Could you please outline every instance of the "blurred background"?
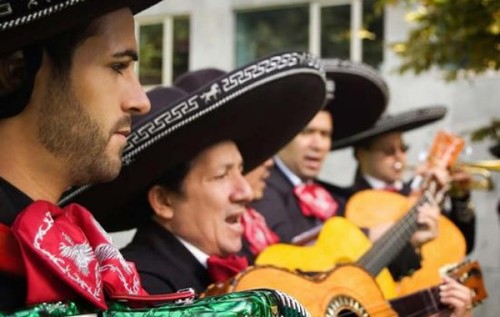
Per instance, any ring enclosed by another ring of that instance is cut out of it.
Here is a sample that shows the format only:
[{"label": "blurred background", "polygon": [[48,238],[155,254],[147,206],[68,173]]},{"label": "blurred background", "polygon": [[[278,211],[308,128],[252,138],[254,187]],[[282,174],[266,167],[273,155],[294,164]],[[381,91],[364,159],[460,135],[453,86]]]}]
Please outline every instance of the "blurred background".
[{"label": "blurred background", "polygon": [[[183,72],[204,67],[216,67],[227,71],[274,52],[286,50],[303,50],[325,58],[340,58],[367,63],[377,69],[385,77],[390,89],[389,114],[427,105],[445,105],[449,110],[444,120],[406,134],[405,139],[411,146],[408,159],[414,164],[430,145],[437,130],[443,129],[462,135],[467,141],[466,150],[460,159],[464,161],[495,160],[488,149],[500,141],[500,106],[500,0],[446,0],[436,1],[402,0],[326,0],[307,1],[285,0],[166,0],[137,16],[137,35],[140,42],[140,61],[138,68],[141,81],[147,89],[157,85],[169,85]],[[480,261],[490,298],[474,311],[475,316],[496,317],[500,311],[500,220],[496,210],[500,195],[500,173],[492,173],[492,179],[497,188],[489,191],[474,191],[472,195],[478,217],[475,249],[470,257]],[[331,153],[321,174],[321,178],[339,185],[348,185],[352,181],[355,167],[351,148]],[[115,241],[122,247],[131,236],[127,233],[115,234]],[[498,123],[497,130],[482,130],[479,141],[472,141],[472,133],[481,128],[493,127]]]}]

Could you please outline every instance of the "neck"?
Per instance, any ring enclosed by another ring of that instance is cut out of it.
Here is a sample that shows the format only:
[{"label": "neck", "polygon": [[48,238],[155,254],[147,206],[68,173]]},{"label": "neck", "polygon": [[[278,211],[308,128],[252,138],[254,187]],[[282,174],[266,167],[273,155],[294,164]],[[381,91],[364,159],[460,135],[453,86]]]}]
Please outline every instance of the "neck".
[{"label": "neck", "polygon": [[60,196],[69,186],[67,175],[63,173],[64,169],[54,156],[50,153],[35,139],[36,133],[36,128],[17,123],[23,122],[14,117],[6,120],[8,122],[1,122],[0,127],[0,148],[9,150],[0,151],[0,176],[34,200],[46,200],[50,202],[55,203],[59,200]]}]

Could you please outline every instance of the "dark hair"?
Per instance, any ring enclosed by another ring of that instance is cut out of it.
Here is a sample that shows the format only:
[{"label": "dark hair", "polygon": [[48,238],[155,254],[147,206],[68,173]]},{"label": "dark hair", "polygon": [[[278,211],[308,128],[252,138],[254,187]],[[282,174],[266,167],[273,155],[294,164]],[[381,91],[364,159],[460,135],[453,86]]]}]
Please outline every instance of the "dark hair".
[{"label": "dark hair", "polygon": [[179,195],[183,195],[183,187],[184,181],[192,166],[192,161],[184,161],[171,169],[160,178],[154,185],[159,185],[168,190]]},{"label": "dark hair", "polygon": [[360,149],[369,150],[373,144],[373,143],[376,138],[377,137],[373,137],[365,140],[360,141],[353,145],[353,155],[356,160],[359,160],[358,153],[358,152]]},{"label": "dark hair", "polygon": [[83,24],[61,33],[45,41],[42,45],[47,54],[50,58],[55,68],[60,74],[64,74],[68,72],[72,65],[72,61],[75,50],[87,39],[99,33],[99,25],[94,19],[94,21]]},{"label": "dark hair", "polygon": [[29,101],[33,89],[35,77],[41,65],[43,52],[46,52],[52,63],[57,75],[64,76],[68,74],[72,64],[72,60],[75,50],[88,38],[98,33],[99,29],[99,25],[95,20],[77,26],[38,43],[25,48],[21,51],[15,52],[7,56],[0,56],[0,118],[13,116],[21,112]]}]

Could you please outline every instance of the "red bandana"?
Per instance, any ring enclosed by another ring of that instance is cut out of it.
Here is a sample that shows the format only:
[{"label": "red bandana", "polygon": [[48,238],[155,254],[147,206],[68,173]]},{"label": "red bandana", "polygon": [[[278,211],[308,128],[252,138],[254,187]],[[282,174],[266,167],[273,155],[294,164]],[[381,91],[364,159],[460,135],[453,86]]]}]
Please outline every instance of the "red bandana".
[{"label": "red bandana", "polygon": [[232,255],[227,257],[210,256],[207,260],[207,268],[210,276],[213,282],[223,282],[231,278],[248,267],[247,257]]},{"label": "red bandana", "polygon": [[27,304],[84,298],[100,309],[107,309],[105,294],[111,298],[120,296],[139,295],[147,295],[141,286],[139,276],[133,263],[125,261],[118,249],[113,245],[111,239],[87,210],[79,205],[73,204],[63,209],[48,202],[42,201],[36,201],[19,214],[12,227],[12,231],[19,241],[26,269],[27,283]]},{"label": "red bandana", "polygon": [[244,231],[243,235],[249,245],[250,251],[255,255],[259,254],[263,249],[272,244],[279,242],[279,238],[267,225],[263,216],[252,208],[247,208],[247,211],[243,214],[242,221]]},{"label": "red bandana", "polygon": [[335,215],[338,207],[338,203],[333,198],[324,188],[319,185],[314,183],[302,184],[295,187],[294,192],[299,202],[302,213],[306,216],[313,216],[323,221]]}]

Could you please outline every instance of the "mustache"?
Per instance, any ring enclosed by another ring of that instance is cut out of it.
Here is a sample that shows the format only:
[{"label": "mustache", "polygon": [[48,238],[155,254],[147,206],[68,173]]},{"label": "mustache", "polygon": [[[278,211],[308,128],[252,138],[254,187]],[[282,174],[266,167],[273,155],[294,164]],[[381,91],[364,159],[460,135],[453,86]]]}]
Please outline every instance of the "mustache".
[{"label": "mustache", "polygon": [[126,130],[130,130],[132,121],[130,116],[123,116],[122,118],[117,121],[114,125],[111,130],[111,134],[115,133],[117,131]]}]

